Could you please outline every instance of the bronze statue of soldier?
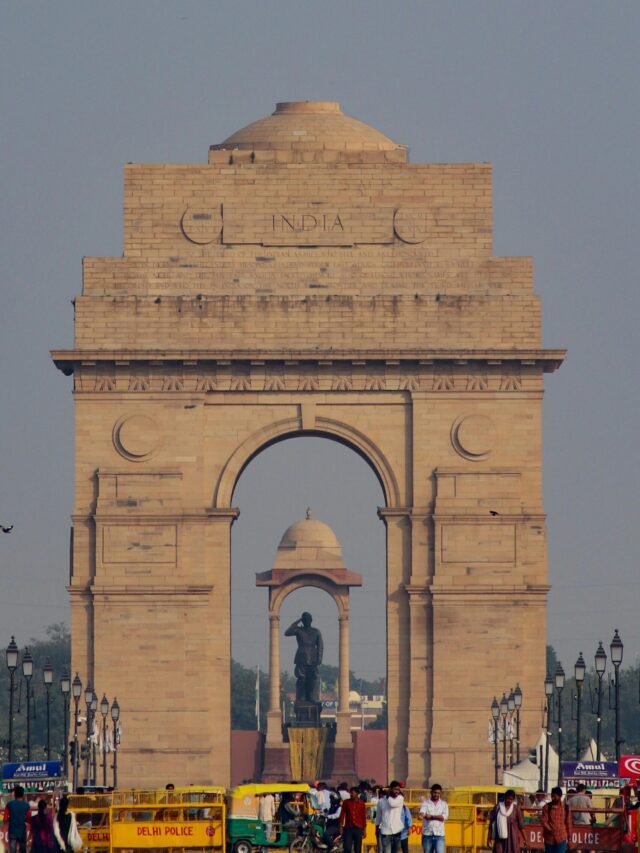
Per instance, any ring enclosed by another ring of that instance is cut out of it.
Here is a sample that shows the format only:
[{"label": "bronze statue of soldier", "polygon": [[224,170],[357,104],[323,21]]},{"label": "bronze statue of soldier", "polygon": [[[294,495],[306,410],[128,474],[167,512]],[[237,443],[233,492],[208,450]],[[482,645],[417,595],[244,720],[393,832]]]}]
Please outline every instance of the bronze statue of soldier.
[{"label": "bronze statue of soldier", "polygon": [[318,717],[320,708],[320,681],[318,669],[323,657],[323,642],[321,632],[312,626],[312,617],[310,613],[304,612],[300,619],[295,620],[285,632],[285,636],[289,637],[296,636],[298,647],[294,660],[294,673],[296,680],[296,714],[300,718],[298,711],[303,705],[307,706],[312,705],[318,709]]}]

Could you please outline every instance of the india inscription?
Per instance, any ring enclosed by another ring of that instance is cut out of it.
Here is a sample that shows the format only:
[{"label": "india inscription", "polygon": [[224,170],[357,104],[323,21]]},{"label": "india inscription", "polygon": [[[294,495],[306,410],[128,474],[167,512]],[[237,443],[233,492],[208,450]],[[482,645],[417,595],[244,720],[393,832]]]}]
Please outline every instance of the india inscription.
[{"label": "india inscription", "polygon": [[289,205],[285,208],[275,210],[267,208],[226,204],[223,209],[223,243],[228,244],[254,243],[266,246],[309,245],[342,246],[393,242],[393,208],[342,206],[336,209],[309,203],[304,206]]}]

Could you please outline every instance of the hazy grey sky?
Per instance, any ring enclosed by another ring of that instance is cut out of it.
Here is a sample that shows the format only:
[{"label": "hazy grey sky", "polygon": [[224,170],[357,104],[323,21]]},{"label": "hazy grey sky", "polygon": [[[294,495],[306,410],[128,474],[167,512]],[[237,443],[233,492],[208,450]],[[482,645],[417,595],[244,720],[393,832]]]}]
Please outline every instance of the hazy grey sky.
[{"label": "hazy grey sky", "polygon": [[[534,255],[537,291],[544,299],[545,345],[569,348],[566,365],[548,379],[545,406],[545,498],[548,515],[550,580],[549,638],[570,670],[580,649],[590,661],[600,638],[608,645],[615,627],[621,628],[626,661],[640,655],[639,495],[638,265],[640,3],[612,2],[456,2],[249,0],[144,0],[0,2],[0,203],[1,373],[0,522],[16,524],[12,534],[0,536],[0,646],[14,633],[20,645],[52,622],[67,619],[68,542],[73,482],[72,383],[54,370],[47,351],[72,344],[72,299],[81,289],[81,256],[122,254],[122,167],[125,162],[206,162],[208,145],[273,109],[277,100],[314,99],[339,100],[347,112],[410,146],[413,162],[493,161],[496,255]],[[374,512],[382,497],[375,478],[360,459],[338,445],[316,441],[305,454],[299,440],[274,447],[249,465],[235,494],[243,513],[234,530],[235,585],[253,585],[253,572],[270,568],[281,532],[311,504],[318,516],[335,526],[351,568],[363,572],[367,587],[354,595],[353,664],[364,677],[384,671],[383,529]],[[235,653],[244,662],[266,663],[265,592],[234,598]],[[312,595],[307,603],[331,635],[333,613]],[[300,611],[301,599],[290,597],[283,619]],[[328,636],[329,656],[335,656],[335,642]],[[339,526],[342,512],[353,526]]]}]

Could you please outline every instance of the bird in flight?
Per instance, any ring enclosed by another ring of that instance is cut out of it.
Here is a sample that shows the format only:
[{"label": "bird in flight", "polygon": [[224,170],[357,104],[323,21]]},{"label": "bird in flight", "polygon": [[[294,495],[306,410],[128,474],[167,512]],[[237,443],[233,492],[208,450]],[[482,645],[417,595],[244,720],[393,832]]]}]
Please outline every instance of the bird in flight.
[{"label": "bird in flight", "polygon": [[14,525],[13,524],[7,527],[0,525],[0,529],[1,529],[3,533],[10,533],[13,529]]}]

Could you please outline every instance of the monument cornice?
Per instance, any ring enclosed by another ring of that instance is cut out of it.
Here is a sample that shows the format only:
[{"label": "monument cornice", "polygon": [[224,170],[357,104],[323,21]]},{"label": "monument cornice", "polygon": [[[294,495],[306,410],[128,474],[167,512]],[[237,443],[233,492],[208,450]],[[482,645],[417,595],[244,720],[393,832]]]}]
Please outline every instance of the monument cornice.
[{"label": "monument cornice", "polygon": [[319,348],[315,350],[304,349],[298,350],[236,350],[210,349],[205,350],[93,349],[69,349],[51,350],[51,356],[56,366],[66,375],[72,374],[78,367],[111,364],[123,366],[142,362],[151,366],[157,365],[180,364],[186,366],[195,366],[205,364],[227,365],[240,363],[259,366],[263,364],[276,362],[327,365],[338,363],[348,363],[358,366],[365,364],[378,364],[390,367],[411,363],[419,366],[481,364],[491,365],[514,364],[521,366],[537,367],[548,373],[553,372],[562,364],[566,354],[565,349],[431,349],[419,350],[415,349],[343,350]]}]

